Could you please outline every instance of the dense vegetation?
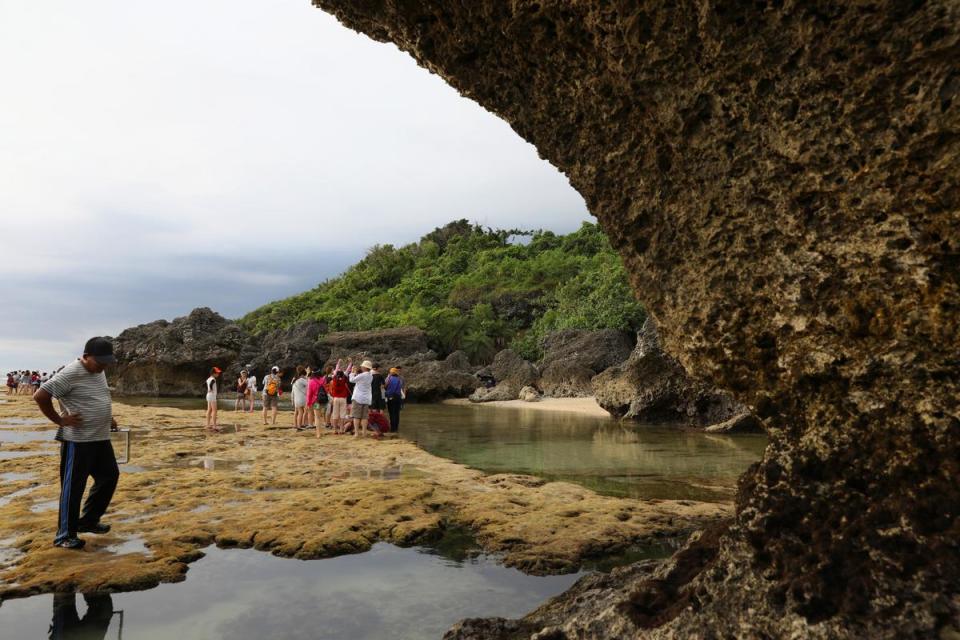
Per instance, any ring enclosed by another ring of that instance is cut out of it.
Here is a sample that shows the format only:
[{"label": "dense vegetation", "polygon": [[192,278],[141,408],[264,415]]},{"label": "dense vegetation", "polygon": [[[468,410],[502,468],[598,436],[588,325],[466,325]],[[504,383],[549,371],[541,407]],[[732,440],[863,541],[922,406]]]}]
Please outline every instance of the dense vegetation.
[{"label": "dense vegetation", "polygon": [[620,260],[597,225],[585,222],[578,231],[564,236],[545,231],[491,230],[460,220],[434,230],[416,243],[398,248],[388,245],[372,247],[365,258],[342,274],[304,293],[260,307],[240,320],[242,325],[258,333],[313,319],[327,324],[330,331],[363,330],[414,325],[426,331],[436,349],[444,354],[461,348],[476,362],[488,361],[499,350],[509,345],[529,360],[539,359],[541,338],[553,330],[568,328],[636,330],[644,319],[643,309],[632,295]]}]

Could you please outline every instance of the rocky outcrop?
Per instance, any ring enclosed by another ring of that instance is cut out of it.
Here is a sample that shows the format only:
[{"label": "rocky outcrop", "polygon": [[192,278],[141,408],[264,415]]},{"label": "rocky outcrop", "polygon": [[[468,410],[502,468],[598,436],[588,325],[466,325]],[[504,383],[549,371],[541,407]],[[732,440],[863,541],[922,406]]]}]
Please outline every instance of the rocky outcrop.
[{"label": "rocky outcrop", "polygon": [[250,336],[239,327],[208,308],[197,308],[185,317],[177,318],[171,322],[160,320],[125,330],[113,340],[118,365],[109,371],[110,383],[119,395],[198,396],[205,392],[204,382],[213,366],[226,370],[235,365]]},{"label": "rocky outcrop", "polygon": [[[735,416],[748,413],[747,408],[735,401],[731,395],[692,379],[679,363],[662,351],[655,323],[648,317],[638,334],[636,346],[627,361],[609,368],[592,379],[592,390],[598,404],[614,416],[646,423],[677,422],[693,426],[706,426],[724,422]],[[754,421],[759,432],[759,423]]]},{"label": "rocky outcrop", "polygon": [[335,364],[337,359],[353,359],[358,363],[365,359],[376,360],[386,367],[410,364],[426,360],[436,360],[437,354],[429,348],[426,334],[421,329],[414,327],[397,328],[366,331],[338,332],[329,333],[320,340],[320,347],[327,355],[326,364]]},{"label": "rocky outcrop", "polygon": [[479,384],[473,373],[474,369],[463,352],[454,352],[444,359],[438,361],[438,354],[429,348],[427,335],[420,329],[415,327],[352,332],[337,332],[326,335],[320,341],[320,346],[328,355],[325,363],[332,366],[340,358],[346,363],[350,358],[357,364],[366,359],[380,364],[385,373],[390,367],[400,367],[407,386],[407,400],[412,401],[431,401],[452,397],[463,397],[469,395]]},{"label": "rocky outcrop", "polygon": [[280,367],[287,387],[298,365],[321,366],[352,358],[358,364],[365,359],[379,361],[385,370],[392,366],[402,366],[410,401],[430,401],[450,397],[466,397],[480,384],[465,354],[457,351],[441,361],[427,345],[426,333],[414,327],[358,332],[338,332],[322,335],[327,326],[317,322],[305,322],[257,336],[253,335],[209,309],[201,308],[171,322],[162,320],[125,330],[114,342],[119,364],[110,373],[110,382],[119,395],[182,396],[202,396],[205,391],[203,382],[214,365],[223,369],[221,390],[229,390],[241,369],[248,366],[260,378],[274,366]]},{"label": "rocky outcrop", "polygon": [[[351,27],[398,46],[460,91],[500,116],[567,175],[624,259],[633,287],[661,328],[664,348],[686,368],[756,409],[772,438],[763,459],[741,481],[735,521],[701,571],[669,591],[648,584],[622,601],[644,634],[659,637],[950,637],[960,630],[960,550],[956,544],[960,506],[960,361],[960,269],[960,72],[960,5],[954,0],[847,2],[614,2],[558,1],[388,2],[313,0]],[[559,638],[603,637],[608,629],[605,618],[588,615]]]},{"label": "rocky outcrop", "polygon": [[525,386],[520,391],[518,395],[518,399],[527,402],[537,402],[542,399],[542,395],[534,386]]},{"label": "rocky outcrop", "polygon": [[543,341],[543,358],[537,366],[541,373],[539,385],[546,397],[586,397],[592,395],[591,381],[594,376],[610,367],[621,363],[629,357],[635,341],[630,333],[609,329],[595,331],[574,329],[567,329],[550,333]]},{"label": "rocky outcrop", "polygon": [[424,360],[405,367],[402,373],[407,386],[407,397],[413,401],[433,401],[445,398],[462,398],[470,395],[479,385],[478,378],[473,374],[474,368],[464,352],[456,351],[443,360]]},{"label": "rocky outcrop", "polygon": [[492,388],[480,387],[468,398],[473,402],[483,402],[513,400],[518,399],[520,390],[527,386],[535,385],[540,377],[537,368],[511,349],[504,349],[496,355],[492,364],[478,371],[477,375],[483,377],[492,377],[497,384]]},{"label": "rocky outcrop", "polygon": [[243,355],[246,359],[230,369],[231,378],[238,374],[241,366],[252,364],[253,371],[261,378],[275,366],[281,369],[285,381],[293,381],[296,367],[300,365],[317,366],[327,359],[328,353],[318,342],[318,338],[326,329],[326,325],[318,322],[303,322],[287,328],[279,328],[265,334],[261,337],[250,336]]}]

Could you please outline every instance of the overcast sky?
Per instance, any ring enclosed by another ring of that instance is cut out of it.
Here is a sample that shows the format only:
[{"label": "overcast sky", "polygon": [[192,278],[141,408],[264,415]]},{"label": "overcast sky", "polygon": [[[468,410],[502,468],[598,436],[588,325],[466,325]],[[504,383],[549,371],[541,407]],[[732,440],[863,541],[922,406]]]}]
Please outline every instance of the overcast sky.
[{"label": "overcast sky", "polygon": [[346,268],[374,244],[406,243],[450,220],[463,217],[491,226],[545,228],[566,233],[590,217],[581,198],[561,175],[499,119],[464,98],[392,45],[378,44],[345,28],[305,0],[100,0],[96,2],[0,0],[0,250],[5,270],[0,282],[0,369],[51,368],[77,355],[88,336],[117,333],[134,324],[184,315],[199,305],[235,318],[260,305],[309,288]]}]

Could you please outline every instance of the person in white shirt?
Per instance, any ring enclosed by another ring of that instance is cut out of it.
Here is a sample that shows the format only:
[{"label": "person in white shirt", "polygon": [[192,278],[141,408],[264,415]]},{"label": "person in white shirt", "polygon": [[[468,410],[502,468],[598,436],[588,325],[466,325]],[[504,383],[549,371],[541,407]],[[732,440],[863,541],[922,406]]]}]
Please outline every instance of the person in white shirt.
[{"label": "person in white shirt", "polygon": [[255,402],[257,391],[257,379],[255,375],[253,375],[252,369],[252,365],[247,365],[248,376],[247,380],[248,386],[250,405],[249,412],[253,413],[255,409]]},{"label": "person in white shirt", "polygon": [[299,364],[296,369],[296,377],[292,384],[292,390],[294,410],[294,428],[298,430],[304,429],[306,425],[306,399],[308,388],[308,381],[306,375],[306,368]]},{"label": "person in white shirt", "polygon": [[206,429],[217,432],[221,431],[217,423],[217,377],[222,371],[217,367],[213,367],[206,381],[206,399],[207,403],[206,418]]},{"label": "person in white shirt", "polygon": [[368,360],[364,360],[360,366],[361,372],[349,374],[349,381],[355,384],[352,397],[352,417],[354,421],[354,437],[360,437],[362,431],[365,436],[368,422],[370,405],[372,401],[372,384],[373,380],[372,363]]}]

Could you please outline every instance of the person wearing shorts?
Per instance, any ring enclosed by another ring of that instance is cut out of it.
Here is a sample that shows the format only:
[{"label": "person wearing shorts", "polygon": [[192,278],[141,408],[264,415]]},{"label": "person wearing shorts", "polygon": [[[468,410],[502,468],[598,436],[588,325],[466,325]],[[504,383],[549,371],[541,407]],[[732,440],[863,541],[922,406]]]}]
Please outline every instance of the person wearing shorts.
[{"label": "person wearing shorts", "polygon": [[212,367],[210,374],[205,383],[207,408],[206,413],[206,429],[210,431],[220,432],[221,430],[218,424],[217,414],[218,402],[218,392],[217,379],[222,370],[217,367]]},{"label": "person wearing shorts", "polygon": [[294,410],[294,428],[299,431],[306,428],[306,415],[308,384],[305,367],[298,365],[296,369],[296,376],[292,384],[292,391]]},{"label": "person wearing shorts", "polygon": [[341,370],[337,369],[333,375],[328,387],[328,395],[330,399],[331,411],[331,420],[334,428],[337,433],[345,433],[348,419],[347,410],[347,399],[350,393],[347,381],[347,375]]},{"label": "person wearing shorts", "polygon": [[[276,424],[279,403],[279,399],[281,392],[281,380],[279,367],[274,366],[271,371],[271,374],[265,376],[263,380],[263,389],[262,393],[263,409],[263,420],[265,425],[268,424],[268,411],[272,410],[272,423]],[[268,393],[272,387],[275,393]]]},{"label": "person wearing shorts", "polygon": [[354,437],[361,437],[361,432],[366,435],[370,405],[372,401],[372,385],[373,381],[372,364],[369,360],[365,360],[360,366],[361,373],[350,373],[349,380],[356,385],[353,391],[352,414],[355,430]]}]

